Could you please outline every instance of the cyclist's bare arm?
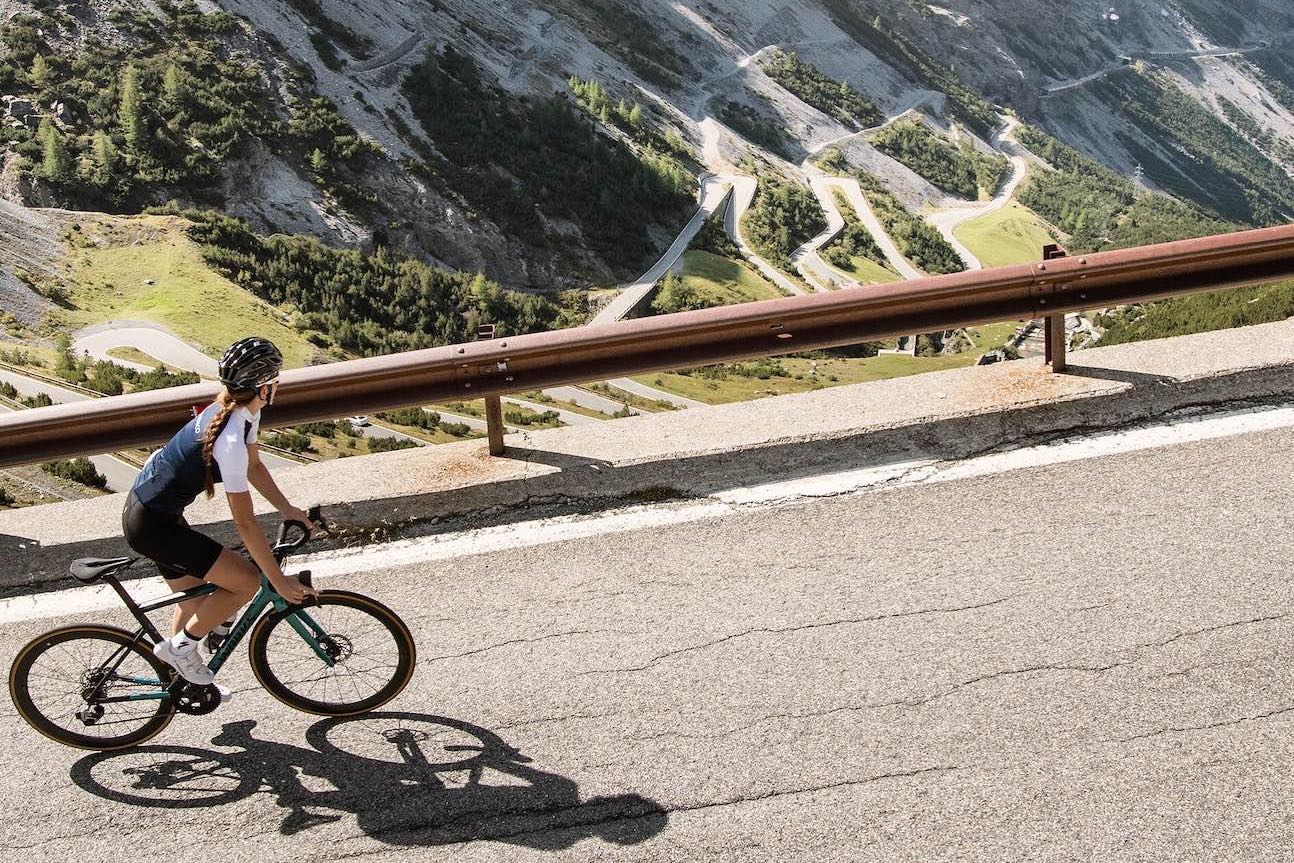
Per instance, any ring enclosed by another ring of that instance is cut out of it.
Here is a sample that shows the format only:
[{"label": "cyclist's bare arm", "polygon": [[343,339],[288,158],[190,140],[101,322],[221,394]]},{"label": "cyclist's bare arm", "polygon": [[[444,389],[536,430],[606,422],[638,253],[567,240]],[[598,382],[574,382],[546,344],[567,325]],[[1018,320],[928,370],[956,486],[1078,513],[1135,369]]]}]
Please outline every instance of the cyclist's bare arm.
[{"label": "cyclist's bare arm", "polygon": [[271,550],[269,542],[255,518],[251,492],[227,492],[226,496],[234,523],[238,532],[254,562],[268,578],[274,590],[291,603],[299,603],[308,595],[317,595],[317,591],[306,587],[295,579],[287,578],[283,573]]},{"label": "cyclist's bare arm", "polygon": [[247,444],[248,462],[248,480],[252,486],[274,506],[285,520],[302,522],[313,529],[314,525],[304,511],[292,505],[278,487],[269,470],[259,456],[259,444]]}]

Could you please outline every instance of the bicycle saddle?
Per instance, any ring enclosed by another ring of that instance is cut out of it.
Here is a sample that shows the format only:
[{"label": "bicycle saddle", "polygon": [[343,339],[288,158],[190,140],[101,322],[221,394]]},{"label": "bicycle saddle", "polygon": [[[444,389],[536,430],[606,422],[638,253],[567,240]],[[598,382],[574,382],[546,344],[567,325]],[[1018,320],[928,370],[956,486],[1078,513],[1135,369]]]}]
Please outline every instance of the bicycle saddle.
[{"label": "bicycle saddle", "polygon": [[140,558],[129,557],[105,559],[89,558],[77,559],[70,564],[69,571],[72,576],[83,583],[90,583],[105,575],[130,566]]}]

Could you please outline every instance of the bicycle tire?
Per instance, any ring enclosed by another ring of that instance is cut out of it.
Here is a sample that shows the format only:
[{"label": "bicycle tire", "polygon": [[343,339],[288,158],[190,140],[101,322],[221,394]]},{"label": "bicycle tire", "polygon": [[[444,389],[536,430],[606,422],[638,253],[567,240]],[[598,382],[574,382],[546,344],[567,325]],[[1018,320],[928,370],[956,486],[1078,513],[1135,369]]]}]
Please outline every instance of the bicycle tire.
[{"label": "bicycle tire", "polygon": [[[262,616],[249,636],[249,663],[260,685],[278,700],[305,713],[328,716],[348,716],[369,712],[389,702],[401,692],[411,679],[416,660],[416,647],[410,631],[398,615],[376,600],[349,591],[330,590],[322,592],[304,611],[321,626],[341,653],[335,665],[324,664],[287,620],[299,610],[294,608]],[[369,660],[367,669],[357,669],[357,639],[362,634],[367,642],[379,642],[384,655]],[[354,682],[360,671],[371,671],[382,680],[380,685],[366,684],[373,690],[366,694]],[[296,690],[304,684],[320,685],[326,697],[330,683],[335,684],[336,698],[314,697]],[[359,631],[359,621],[373,627],[374,639]],[[354,697],[341,693],[348,674]],[[288,676],[305,678],[296,682],[283,679]]]},{"label": "bicycle tire", "polygon": [[[126,648],[128,655],[123,662],[131,662],[134,670],[142,671],[139,659],[163,682],[171,680],[172,670],[157,658],[129,632],[116,627],[80,624],[58,628],[33,639],[20,650],[11,667],[9,678],[10,695],[21,717],[40,733],[52,740],[72,747],[100,751],[110,751],[135,746],[154,737],[168,725],[176,712],[170,698],[111,704],[113,714],[129,715],[133,713],[140,726],[124,733],[113,735],[83,733],[59,724],[37,701],[32,692],[33,672],[42,658],[52,655],[50,651],[73,642],[82,642],[75,650],[97,659],[100,667],[120,648]],[[78,660],[70,649],[73,664],[83,667],[64,669],[62,676],[67,690],[61,697],[61,704],[71,700],[73,711],[59,718],[78,721],[75,708],[88,706],[81,691],[88,676],[95,668],[94,661]],[[130,723],[132,719],[112,719],[82,726],[86,728],[106,729],[111,726]],[[49,674],[38,670],[36,677],[53,679]],[[127,710],[131,705],[139,705],[141,709]]]}]

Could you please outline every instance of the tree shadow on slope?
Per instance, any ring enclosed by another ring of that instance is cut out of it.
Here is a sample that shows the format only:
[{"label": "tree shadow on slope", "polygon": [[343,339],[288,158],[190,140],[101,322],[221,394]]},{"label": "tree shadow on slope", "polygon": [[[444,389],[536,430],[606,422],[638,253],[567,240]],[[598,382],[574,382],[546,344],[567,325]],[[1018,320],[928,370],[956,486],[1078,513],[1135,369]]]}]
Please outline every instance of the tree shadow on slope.
[{"label": "tree shadow on slope", "polygon": [[662,832],[669,818],[663,807],[638,793],[581,800],[575,780],[533,766],[530,759],[489,730],[455,719],[410,712],[380,712],[364,716],[326,719],[306,730],[307,747],[254,738],[254,719],[227,723],[211,743],[219,749],[162,744],[86,756],[71,766],[71,778],[80,788],[107,800],[145,808],[182,809],[225,806],[264,791],[286,812],[278,831],[290,835],[342,820],[346,812],[356,816],[360,830],[382,843],[403,846],[431,846],[488,839],[551,852],[570,847],[582,839],[595,837],[620,845],[638,844]]}]

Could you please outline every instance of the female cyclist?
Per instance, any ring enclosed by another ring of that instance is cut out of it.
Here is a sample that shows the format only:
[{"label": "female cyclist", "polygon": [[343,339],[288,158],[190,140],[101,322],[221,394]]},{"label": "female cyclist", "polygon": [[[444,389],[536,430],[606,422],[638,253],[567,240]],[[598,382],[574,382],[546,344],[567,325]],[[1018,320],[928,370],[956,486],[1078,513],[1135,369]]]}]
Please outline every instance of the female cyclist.
[{"label": "female cyclist", "polygon": [[254,516],[249,485],[257,489],[286,519],[311,524],[306,514],[287,500],[260,459],[257,441],[261,407],[273,403],[282,362],[281,352],[267,339],[249,336],[230,345],[217,365],[222,388],[217,398],[148,459],[128,494],[122,518],[124,536],[133,550],[154,560],[172,588],[181,591],[206,581],[217,586],[215,593],[177,605],[172,625],[173,635],[154,646],[155,655],[175,668],[184,679],[198,685],[212,684],[214,675],[195,650],[203,637],[252,598],[261,583],[256,567],[230,549],[189,526],[182,513],[202,492],[213,497],[215,482],[222,482],[235,526],[253,560],[281,596],[295,604],[316,592],[283,574]]}]

